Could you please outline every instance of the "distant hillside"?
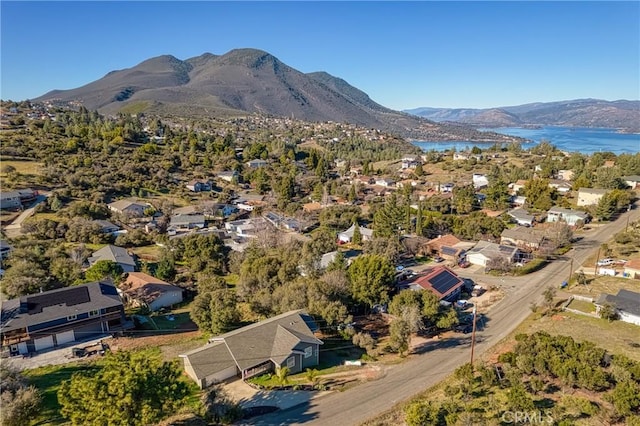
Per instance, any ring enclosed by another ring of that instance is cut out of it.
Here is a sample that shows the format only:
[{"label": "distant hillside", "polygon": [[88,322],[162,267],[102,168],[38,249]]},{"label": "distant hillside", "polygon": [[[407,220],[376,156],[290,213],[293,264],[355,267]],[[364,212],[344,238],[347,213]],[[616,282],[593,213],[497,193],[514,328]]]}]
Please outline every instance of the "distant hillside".
[{"label": "distant hillside", "polygon": [[89,109],[96,109],[105,114],[136,111],[185,116],[231,116],[251,113],[288,117],[315,122],[324,121],[345,122],[395,133],[404,137],[427,140],[460,140],[508,142],[515,139],[493,133],[479,132],[468,125],[440,124],[406,113],[392,110],[375,102],[365,93],[346,82],[325,72],[303,73],[285,64],[267,52],[254,49],[235,49],[223,55],[204,54],[184,61],[168,55],[149,59],[131,68],[110,72],[102,78],[76,89],[52,91],[34,100],[80,101]]},{"label": "distant hillside", "polygon": [[436,121],[449,121],[484,127],[537,126],[599,127],[620,129],[626,131],[636,132],[640,131],[640,101],[629,101],[625,100],[611,101],[592,99],[582,99],[545,103],[534,103],[522,105],[487,109],[465,109],[431,108],[427,107],[405,110],[405,112]]}]

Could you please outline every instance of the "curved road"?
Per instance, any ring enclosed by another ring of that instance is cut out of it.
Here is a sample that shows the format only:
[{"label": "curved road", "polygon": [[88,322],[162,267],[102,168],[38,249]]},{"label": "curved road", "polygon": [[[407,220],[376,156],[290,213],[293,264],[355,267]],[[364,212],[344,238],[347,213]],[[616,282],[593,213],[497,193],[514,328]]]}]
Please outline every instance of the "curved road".
[{"label": "curved road", "polygon": [[[256,418],[247,420],[244,424],[267,425],[295,425],[306,424],[335,426],[340,425],[356,425],[391,408],[396,404],[438,383],[460,366],[470,361],[470,335],[461,335],[455,337],[429,342],[420,350],[421,354],[415,355],[402,364],[390,366],[385,376],[375,381],[365,383],[344,392],[337,392],[313,399],[309,403]],[[636,208],[621,215],[615,222],[587,231],[585,235],[564,258],[550,263],[542,270],[524,277],[499,279],[505,292],[505,297],[488,311],[486,326],[482,331],[476,333],[476,358],[508,335],[530,314],[530,303],[541,303],[543,291],[550,285],[557,288],[569,275],[570,261],[572,257],[574,272],[604,242],[608,240],[616,233],[624,229],[628,220],[633,221],[640,219],[640,209]],[[487,277],[483,275],[483,281],[495,281]]]}]

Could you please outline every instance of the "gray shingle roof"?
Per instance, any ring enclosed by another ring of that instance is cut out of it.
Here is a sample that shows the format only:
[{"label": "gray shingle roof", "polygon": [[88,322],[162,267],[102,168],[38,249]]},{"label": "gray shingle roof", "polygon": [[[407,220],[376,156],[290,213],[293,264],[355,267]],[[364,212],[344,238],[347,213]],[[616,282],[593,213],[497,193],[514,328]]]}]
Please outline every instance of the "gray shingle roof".
[{"label": "gray shingle roof", "polygon": [[93,255],[87,261],[92,265],[101,260],[112,261],[119,264],[130,265],[135,267],[135,261],[133,257],[129,254],[125,248],[120,247],[112,245],[108,245],[93,253]]},{"label": "gray shingle roof", "polygon": [[608,302],[615,306],[619,310],[635,315],[640,316],[640,293],[635,292],[623,289],[620,289],[617,295],[603,294],[597,299],[596,304],[601,305]]},{"label": "gray shingle roof", "polygon": [[14,299],[3,301],[1,307],[3,332],[27,327],[57,319],[101,309],[123,305],[114,285],[109,282],[94,282],[77,286],[58,289]]},{"label": "gray shingle roof", "polygon": [[[232,358],[239,369],[244,370],[270,360],[277,364],[281,364],[292,352],[299,343],[323,344],[320,340],[316,338],[308,324],[311,318],[301,310],[294,310],[230,332],[211,339],[211,343],[183,355],[190,363],[199,378],[202,378],[229,367],[228,357]],[[227,353],[223,350],[221,344],[227,349]],[[205,375],[199,375],[198,371]]]}]

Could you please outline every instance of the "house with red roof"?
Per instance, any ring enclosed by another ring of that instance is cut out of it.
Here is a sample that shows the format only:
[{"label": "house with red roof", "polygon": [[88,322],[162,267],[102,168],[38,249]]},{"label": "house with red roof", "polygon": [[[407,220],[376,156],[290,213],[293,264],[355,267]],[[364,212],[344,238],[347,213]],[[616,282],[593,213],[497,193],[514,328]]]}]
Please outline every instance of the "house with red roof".
[{"label": "house with red roof", "polygon": [[437,266],[427,270],[411,283],[410,289],[415,290],[427,290],[432,292],[437,295],[440,300],[444,300],[449,302],[453,302],[457,300],[465,282],[454,272],[446,266]]}]

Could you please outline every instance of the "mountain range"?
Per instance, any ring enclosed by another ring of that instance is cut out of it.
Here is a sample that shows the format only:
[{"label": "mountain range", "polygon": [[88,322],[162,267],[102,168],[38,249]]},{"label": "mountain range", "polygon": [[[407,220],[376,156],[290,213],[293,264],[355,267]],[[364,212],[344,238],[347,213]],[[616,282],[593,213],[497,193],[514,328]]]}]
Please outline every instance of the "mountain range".
[{"label": "mountain range", "polygon": [[439,122],[458,122],[474,126],[491,128],[498,127],[560,126],[575,127],[596,127],[620,129],[623,131],[636,132],[640,131],[640,101],[632,101],[624,100],[610,101],[595,99],[580,99],[573,100],[543,103],[532,103],[522,105],[483,109],[477,109],[459,108],[461,109],[423,107],[403,111]]},{"label": "mountain range", "polygon": [[234,116],[252,114],[287,117],[313,122],[330,121],[348,123],[395,133],[407,138],[426,140],[457,140],[497,142],[507,142],[518,139],[491,132],[480,132],[465,124],[451,123],[437,123],[418,116],[390,109],[375,102],[365,93],[341,79],[324,72],[303,73],[285,64],[269,53],[255,49],[234,49],[223,55],[206,54],[184,60],[168,55],[151,58],[131,68],[109,72],[102,78],[78,88],[67,90],[54,90],[33,101],[56,100],[66,102],[81,102],[86,108],[106,114],[144,112],[188,117],[209,116]]}]

